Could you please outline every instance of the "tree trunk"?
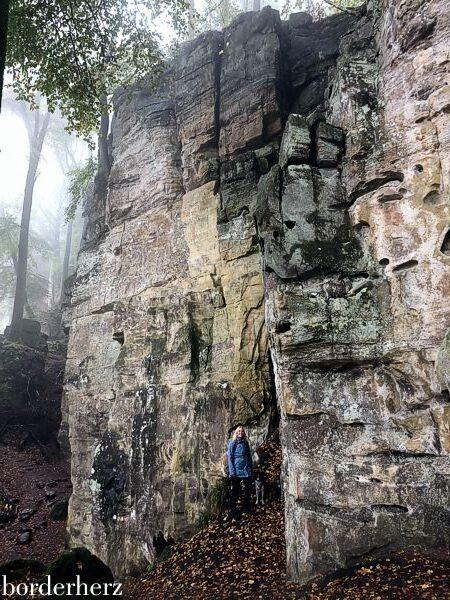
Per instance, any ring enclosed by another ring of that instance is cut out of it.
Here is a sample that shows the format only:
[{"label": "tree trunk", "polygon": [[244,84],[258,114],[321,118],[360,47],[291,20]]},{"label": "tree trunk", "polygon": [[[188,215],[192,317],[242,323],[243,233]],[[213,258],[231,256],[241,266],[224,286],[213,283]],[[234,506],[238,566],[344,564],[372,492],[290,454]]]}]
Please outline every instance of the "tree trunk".
[{"label": "tree trunk", "polygon": [[49,281],[49,299],[48,304],[51,308],[55,303],[59,301],[61,288],[61,283],[59,267],[61,251],[60,248],[60,235],[63,219],[63,214],[64,212],[62,202],[60,202],[53,224],[53,236],[52,249],[53,259],[51,262]]},{"label": "tree trunk", "polygon": [[[29,304],[27,292],[25,289],[24,306],[24,311],[27,317],[32,318],[34,318],[34,312]],[[17,254],[13,254],[15,255],[11,255],[11,258],[13,265],[16,277],[17,279],[18,265]]]},{"label": "tree trunk", "polygon": [[24,313],[27,318],[34,319],[36,315],[35,314],[31,306],[28,301],[27,293],[25,293],[24,308]]},{"label": "tree trunk", "polygon": [[17,266],[17,273],[13,312],[10,331],[10,337],[19,341],[21,337],[24,307],[26,302],[26,286],[28,255],[29,233],[30,219],[35,181],[44,139],[46,134],[50,117],[50,113],[46,112],[41,127],[40,124],[39,112],[36,110],[33,141],[30,145],[30,155],[25,187],[19,239]]},{"label": "tree trunk", "polygon": [[193,39],[195,35],[195,5],[194,0],[188,0],[188,33],[189,39]]},{"label": "tree trunk", "polygon": [[111,158],[108,143],[109,121],[109,115],[107,105],[107,97],[103,96],[100,101],[103,106],[103,111],[101,116],[99,133],[98,138],[98,169],[96,177],[96,188],[103,204],[106,205],[107,187],[108,180],[111,167]]},{"label": "tree trunk", "polygon": [[103,109],[100,122],[99,141],[98,155],[99,159],[99,169],[104,172],[107,180],[111,167],[111,159],[108,144],[109,120],[109,116],[107,102],[107,97],[103,96],[100,100]]},{"label": "tree trunk", "polygon": [[66,235],[64,256],[62,272],[61,281],[60,304],[62,304],[64,297],[64,285],[69,273],[69,265],[71,250],[72,240],[73,224],[72,220],[68,222]]},{"label": "tree trunk", "polygon": [[3,86],[3,77],[5,66],[6,57],[7,41],[8,20],[9,8],[9,0],[2,0],[0,3],[0,108],[1,110],[1,105]]}]

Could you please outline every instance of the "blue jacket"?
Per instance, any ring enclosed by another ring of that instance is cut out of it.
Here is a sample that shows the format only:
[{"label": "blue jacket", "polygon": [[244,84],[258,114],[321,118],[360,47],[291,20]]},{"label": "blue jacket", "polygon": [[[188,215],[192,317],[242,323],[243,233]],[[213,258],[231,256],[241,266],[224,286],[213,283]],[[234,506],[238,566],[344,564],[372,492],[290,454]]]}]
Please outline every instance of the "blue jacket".
[{"label": "blue jacket", "polygon": [[230,440],[227,445],[227,459],[229,476],[242,478],[247,477],[252,477],[253,475],[252,460],[251,453],[248,441],[245,439],[241,440]]}]

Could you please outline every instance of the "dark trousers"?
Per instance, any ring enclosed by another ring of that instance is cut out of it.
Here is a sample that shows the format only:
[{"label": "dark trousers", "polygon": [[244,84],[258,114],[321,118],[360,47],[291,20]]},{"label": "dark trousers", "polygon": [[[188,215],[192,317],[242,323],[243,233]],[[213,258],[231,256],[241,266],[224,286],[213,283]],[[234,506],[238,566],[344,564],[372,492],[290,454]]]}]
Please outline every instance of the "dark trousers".
[{"label": "dark trousers", "polygon": [[237,505],[240,498],[242,498],[242,506],[244,510],[249,510],[251,502],[252,486],[252,477],[245,477],[241,478],[235,477],[231,477],[231,485],[230,504],[230,508],[233,513],[237,513]]}]

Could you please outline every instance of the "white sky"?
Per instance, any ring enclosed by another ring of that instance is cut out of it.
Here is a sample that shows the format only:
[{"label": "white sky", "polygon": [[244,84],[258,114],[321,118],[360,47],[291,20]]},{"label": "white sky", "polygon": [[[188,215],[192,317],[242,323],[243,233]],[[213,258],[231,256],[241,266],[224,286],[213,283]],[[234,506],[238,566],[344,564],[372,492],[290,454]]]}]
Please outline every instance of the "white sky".
[{"label": "white sky", "polygon": [[[20,218],[22,201],[29,153],[26,129],[20,118],[11,111],[4,107],[0,115],[0,206],[14,212]],[[45,144],[39,167],[39,175],[36,182],[34,194],[31,222],[32,227],[37,225],[42,210],[55,211],[59,201],[59,197],[64,180],[64,176],[52,150]],[[169,43],[174,34],[166,20],[161,19],[157,26],[165,45]],[[219,0],[195,0],[195,8],[200,12],[217,6]],[[284,5],[284,0],[262,0],[261,5],[270,5],[279,10]],[[248,0],[248,6],[252,8],[253,0]],[[236,0],[236,4],[240,4],[240,0]]]},{"label": "white sky", "polygon": [[[29,153],[28,136],[24,125],[20,118],[7,109],[3,109],[0,115],[0,206],[15,210],[20,216]],[[39,174],[36,182],[33,203],[32,223],[34,214],[42,208],[55,209],[59,192],[64,181],[64,177],[52,151],[45,145],[39,166]]]},{"label": "white sky", "polygon": [[[18,116],[4,108],[0,114],[0,205],[11,209],[15,207],[19,216],[20,214],[28,157],[28,141],[25,127]],[[44,147],[39,169],[40,174],[36,182],[33,203],[32,220],[43,207],[52,210],[57,206],[59,191],[63,183],[63,174],[53,153],[48,147]],[[164,44],[169,44],[174,34],[166,20],[161,19],[156,28],[162,36]],[[195,8],[200,12],[217,6],[219,0],[195,0]],[[269,4],[274,8],[281,10],[285,0],[262,0],[261,5]],[[235,0],[236,4],[243,6],[243,0]],[[248,7],[252,8],[253,0],[248,0]]]}]

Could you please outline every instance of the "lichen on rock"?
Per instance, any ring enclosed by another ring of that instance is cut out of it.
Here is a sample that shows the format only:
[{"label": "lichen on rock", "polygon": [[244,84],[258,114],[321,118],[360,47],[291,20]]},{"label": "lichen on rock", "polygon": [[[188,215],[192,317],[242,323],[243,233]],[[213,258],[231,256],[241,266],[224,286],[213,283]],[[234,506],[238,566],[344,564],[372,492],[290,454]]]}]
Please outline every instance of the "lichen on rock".
[{"label": "lichen on rock", "polygon": [[62,432],[70,441],[74,492],[68,509],[71,544],[86,546],[120,576],[154,561],[155,541],[188,534],[207,506],[221,472],[221,460],[230,428],[239,421],[247,424],[252,444],[264,440],[280,409],[289,578],[301,581],[351,563],[360,557],[409,542],[441,544],[447,537],[445,477],[448,472],[448,344],[443,337],[450,324],[448,306],[449,259],[445,244],[448,227],[448,89],[445,80],[448,7],[442,0],[427,2],[370,1],[354,15],[343,14],[315,23],[302,13],[284,22],[272,8],[241,15],[223,32],[209,32],[187,43],[158,92],[139,85],[129,94],[117,91],[112,132],[112,166],[103,207],[97,194],[87,212],[86,235],[65,320],[70,329]]}]

